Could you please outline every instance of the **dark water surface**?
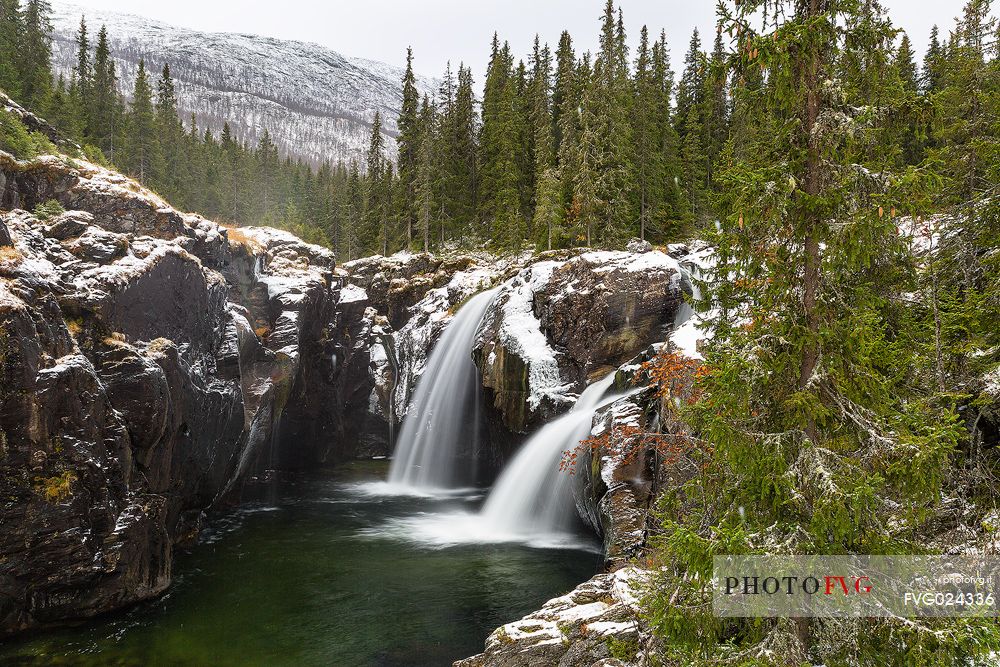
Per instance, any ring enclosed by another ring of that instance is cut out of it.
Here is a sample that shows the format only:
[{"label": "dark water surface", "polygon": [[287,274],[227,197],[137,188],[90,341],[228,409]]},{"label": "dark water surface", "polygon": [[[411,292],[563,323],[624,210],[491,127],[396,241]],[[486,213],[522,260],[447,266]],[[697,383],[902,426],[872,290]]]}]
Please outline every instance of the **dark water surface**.
[{"label": "dark water surface", "polygon": [[164,597],[80,627],[37,635],[25,641],[0,646],[0,665],[245,665],[404,666],[449,665],[453,660],[480,652],[488,632],[539,607],[545,600],[568,591],[594,574],[602,558],[595,550],[530,548],[513,544],[436,547],[405,539],[397,530],[381,530],[382,525],[410,517],[476,509],[482,498],[420,499],[370,495],[358,483],[385,478],[385,462],[358,462],[328,473],[278,482],[267,501],[212,520],[197,546],[175,558],[175,582]]}]

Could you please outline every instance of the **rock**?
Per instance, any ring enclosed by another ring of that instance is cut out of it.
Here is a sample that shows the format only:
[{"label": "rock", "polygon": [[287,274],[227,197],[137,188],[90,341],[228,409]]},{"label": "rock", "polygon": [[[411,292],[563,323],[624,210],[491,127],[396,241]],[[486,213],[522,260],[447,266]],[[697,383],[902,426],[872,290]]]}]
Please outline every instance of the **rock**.
[{"label": "rock", "polygon": [[567,260],[539,261],[523,269],[503,285],[480,330],[474,354],[494,406],[507,430],[520,434],[570,407],[575,397],[592,379],[608,372],[654,342],[664,340],[683,297],[677,261],[662,252],[654,251],[640,254],[621,252],[588,252]]},{"label": "rock", "polygon": [[639,239],[633,238],[628,243],[626,246],[626,250],[631,253],[638,254],[652,252],[654,248],[650,242]]},{"label": "rock", "polygon": [[455,667],[535,667],[539,665],[550,665],[554,667],[595,667],[627,664],[617,657],[625,653],[631,661],[637,659],[643,631],[639,624],[638,588],[647,576],[643,570],[630,566],[611,573],[597,575],[568,594],[548,601],[540,610],[499,628],[488,636],[484,653],[454,663]]},{"label": "rock", "polygon": [[[0,260],[0,519],[0,636],[86,618],[160,594],[171,583],[173,546],[194,538],[206,510],[238,497],[244,481],[273,461],[295,467],[353,456],[359,448],[343,437],[354,383],[362,383],[366,411],[371,384],[367,356],[372,341],[366,309],[341,298],[341,280],[334,277],[333,254],[275,229],[227,230],[200,217],[177,212],[135,182],[96,165],[49,156],[22,163],[0,153],[0,207],[31,206],[54,197],[71,210],[44,224],[22,209],[0,214],[0,239],[6,248]],[[350,347],[358,360],[345,375],[335,356]]]},{"label": "rock", "polygon": [[86,231],[94,224],[94,217],[90,214],[83,211],[68,211],[61,214],[51,221],[45,228],[45,236],[62,241],[81,236]]},{"label": "rock", "polygon": [[124,235],[118,234],[94,227],[89,227],[78,237],[70,241],[63,241],[63,247],[75,256],[83,260],[98,263],[105,263],[125,255],[129,247],[128,238]]}]

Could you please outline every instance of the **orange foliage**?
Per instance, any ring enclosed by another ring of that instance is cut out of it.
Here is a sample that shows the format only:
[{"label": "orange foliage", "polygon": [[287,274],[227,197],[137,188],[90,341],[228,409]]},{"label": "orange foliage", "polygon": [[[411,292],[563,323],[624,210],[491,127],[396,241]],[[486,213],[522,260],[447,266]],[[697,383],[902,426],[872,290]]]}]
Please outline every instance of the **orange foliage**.
[{"label": "orange foliage", "polygon": [[[634,424],[614,424],[611,429],[597,436],[583,440],[576,448],[564,451],[560,463],[560,470],[574,475],[579,457],[585,452],[620,457],[625,465],[630,464],[641,452],[654,451],[664,465],[674,464],[679,458],[696,450],[704,450],[707,446],[699,440],[688,435],[650,432]],[[710,368],[698,361],[673,352],[661,352],[652,359],[642,364],[642,369],[655,389],[655,397],[663,402],[666,409],[673,409],[673,399],[678,399],[692,405],[701,397],[702,391],[697,381],[710,373]]]}]

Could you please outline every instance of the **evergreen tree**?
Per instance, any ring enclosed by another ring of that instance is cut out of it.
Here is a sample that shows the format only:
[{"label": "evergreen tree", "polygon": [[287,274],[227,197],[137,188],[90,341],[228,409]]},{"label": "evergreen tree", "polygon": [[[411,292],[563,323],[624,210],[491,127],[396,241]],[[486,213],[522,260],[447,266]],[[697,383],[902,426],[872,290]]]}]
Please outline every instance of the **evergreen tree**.
[{"label": "evergreen tree", "polygon": [[102,25],[95,50],[93,87],[90,111],[88,115],[90,135],[98,147],[113,161],[115,160],[115,140],[119,130],[120,120],[117,78],[115,64],[110,54],[106,27]]},{"label": "evergreen tree", "polygon": [[925,53],[922,72],[922,78],[921,82],[924,90],[930,93],[936,92],[939,90],[942,78],[941,67],[943,55],[943,51],[939,36],[939,29],[937,25],[934,25],[931,32],[928,47]]},{"label": "evergreen tree", "polygon": [[[425,98],[421,116],[421,124],[422,134],[418,153],[416,185],[417,225],[421,235],[423,252],[428,253],[431,249],[430,239],[435,207],[435,161],[436,157],[435,152],[434,130],[436,122],[436,115],[432,106],[428,104]],[[439,221],[441,225],[441,243],[444,243],[444,231],[445,217],[441,216]]]},{"label": "evergreen tree", "polygon": [[19,58],[19,46],[21,42],[23,27],[22,17],[20,9],[20,0],[0,0],[0,88],[7,92],[12,98],[19,99],[21,94],[21,73],[18,66]]},{"label": "evergreen tree", "polygon": [[367,185],[364,232],[359,239],[361,246],[370,253],[388,255],[391,234],[388,225],[389,220],[385,206],[384,176],[386,165],[384,154],[384,138],[382,133],[381,114],[377,111],[373,122],[366,162],[366,179]]},{"label": "evergreen tree", "polygon": [[252,185],[254,189],[254,207],[251,214],[258,220],[262,220],[264,224],[272,224],[279,216],[280,207],[277,192],[280,164],[278,149],[271,138],[269,130],[264,128],[252,158],[253,170]]},{"label": "evergreen tree", "polygon": [[581,77],[578,76],[578,65],[569,32],[562,32],[556,58],[555,86],[553,91],[552,110],[554,130],[554,148],[557,160],[562,192],[563,209],[569,209],[573,202],[574,189],[579,161],[580,108],[582,103]]},{"label": "evergreen tree", "polygon": [[705,55],[701,49],[701,42],[699,31],[695,29],[690,40],[689,47],[684,60],[684,69],[677,90],[677,94],[675,114],[675,127],[681,139],[686,140],[688,132],[687,121],[692,118],[691,110],[696,109],[699,116],[702,110],[706,70]]},{"label": "evergreen tree", "polygon": [[[543,180],[548,173],[550,177],[544,186],[549,190],[545,196],[551,196],[552,187],[558,188],[558,179],[554,176],[555,159],[551,105],[552,85],[551,79],[552,73],[551,53],[548,46],[540,47],[539,40],[536,34],[532,63],[532,74],[529,92],[530,100],[530,118],[532,145],[534,161],[531,180],[532,194],[530,207],[536,239],[544,237],[546,245],[551,249],[552,229],[548,214],[540,218],[536,210],[541,192]],[[546,222],[543,226],[536,223],[545,218]]]},{"label": "evergreen tree", "polygon": [[406,232],[407,245],[412,244],[415,219],[415,189],[416,167],[419,145],[420,132],[419,121],[419,107],[420,101],[415,82],[412,48],[407,48],[407,65],[403,80],[403,95],[402,104],[397,124],[399,132],[397,137],[399,178],[403,194],[401,216]]},{"label": "evergreen tree", "polygon": [[[81,18],[76,38],[77,58],[77,63],[75,67],[75,90],[78,102],[86,114],[91,107],[92,101],[92,86],[93,74],[91,60],[89,35],[85,17]],[[86,119],[82,119],[85,129],[89,130]]]},{"label": "evergreen tree", "polygon": [[52,27],[50,22],[51,8],[48,0],[28,0],[24,8],[21,22],[22,30],[16,60],[19,64],[20,80],[20,99],[25,105],[44,109],[52,89],[51,36]]},{"label": "evergreen tree", "polygon": [[127,125],[127,152],[124,164],[127,171],[141,181],[154,180],[163,173],[162,154],[156,124],[156,119],[152,96],[152,89],[146,72],[144,60],[140,59],[137,72],[132,103]]},{"label": "evergreen tree", "polygon": [[[876,105],[860,95],[865,86],[843,79],[843,62],[891,60],[894,33],[875,3],[840,0],[817,2],[746,0],[720,5],[728,28],[737,36],[738,58],[746,69],[763,72],[763,95],[745,81],[740,85],[773,121],[761,132],[748,132],[739,139],[748,143],[723,163],[717,279],[739,290],[712,294],[718,312],[699,399],[691,413],[699,441],[711,445],[709,469],[698,478],[699,511],[686,504],[682,519],[666,518],[668,560],[684,574],[660,590],[679,591],[657,606],[666,645],[679,647],[696,634],[700,639],[675,658],[709,656],[722,662],[742,660],[780,642],[783,662],[794,663],[840,661],[832,649],[814,641],[823,626],[804,619],[789,623],[772,621],[732,622],[688,611],[704,592],[697,582],[710,575],[712,553],[753,553],[780,545],[792,553],[894,553],[916,548],[907,542],[939,504],[944,467],[956,443],[955,416],[948,406],[914,390],[906,378],[915,360],[909,325],[899,315],[900,294],[913,288],[893,211],[927,195],[910,178],[897,178],[872,141],[882,138],[893,90],[884,90]],[[865,642],[854,643],[849,650],[858,664],[930,662],[940,648],[936,632],[922,633],[907,622],[868,619]]]},{"label": "evergreen tree", "polygon": [[630,105],[630,87],[627,75],[621,21],[616,21],[612,0],[607,0],[599,50],[594,66],[594,72],[583,101],[582,131],[580,141],[581,164],[577,195],[581,210],[581,224],[586,229],[587,243],[611,247],[623,244],[634,231],[633,184],[632,129],[629,121]]}]

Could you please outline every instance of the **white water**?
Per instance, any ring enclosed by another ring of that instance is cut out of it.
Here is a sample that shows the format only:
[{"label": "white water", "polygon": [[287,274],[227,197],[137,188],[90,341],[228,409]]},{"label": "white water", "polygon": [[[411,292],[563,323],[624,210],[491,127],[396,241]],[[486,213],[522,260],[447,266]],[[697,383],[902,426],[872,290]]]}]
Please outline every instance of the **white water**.
[{"label": "white water", "polygon": [[471,357],[471,351],[477,329],[497,290],[492,290],[474,296],[459,310],[430,354],[425,371],[419,379],[408,413],[404,419],[389,474],[389,488],[405,492],[423,493],[447,490],[472,481],[471,471],[461,471],[459,454],[466,444],[471,451],[475,450],[479,432],[480,392],[478,371]]},{"label": "white water", "polygon": [[523,445],[514,458],[504,469],[488,497],[480,513],[485,528],[491,532],[502,535],[547,535],[570,533],[577,522],[572,488],[574,477],[559,467],[564,452],[574,449],[590,435],[594,413],[602,404],[602,398],[613,382],[615,373],[611,373],[608,377],[587,387],[570,412],[543,427]]}]

